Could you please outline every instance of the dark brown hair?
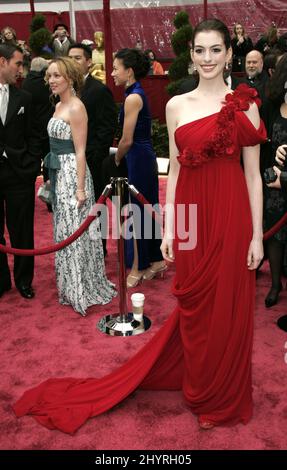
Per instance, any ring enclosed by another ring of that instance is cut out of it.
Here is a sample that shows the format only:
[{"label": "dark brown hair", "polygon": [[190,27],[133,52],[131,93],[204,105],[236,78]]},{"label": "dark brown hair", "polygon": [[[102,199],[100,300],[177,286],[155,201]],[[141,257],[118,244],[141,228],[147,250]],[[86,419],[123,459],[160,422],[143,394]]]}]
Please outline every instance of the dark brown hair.
[{"label": "dark brown hair", "polygon": [[191,41],[192,47],[193,48],[194,48],[195,40],[196,35],[201,32],[206,31],[215,31],[221,34],[227,51],[231,46],[231,39],[229,31],[226,25],[221,21],[215,18],[212,19],[210,19],[204,20],[199,23],[198,23],[193,32]]}]

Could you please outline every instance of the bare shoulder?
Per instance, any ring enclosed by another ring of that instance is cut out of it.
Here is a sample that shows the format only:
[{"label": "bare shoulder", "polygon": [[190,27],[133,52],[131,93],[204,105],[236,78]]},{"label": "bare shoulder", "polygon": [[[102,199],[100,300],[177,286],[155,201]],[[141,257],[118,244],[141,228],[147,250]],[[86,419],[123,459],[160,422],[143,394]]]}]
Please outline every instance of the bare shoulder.
[{"label": "bare shoulder", "polygon": [[71,113],[75,113],[81,111],[85,109],[85,107],[81,100],[77,97],[73,97],[70,102],[69,104],[69,108]]},{"label": "bare shoulder", "polygon": [[173,97],[167,102],[166,109],[166,113],[171,114],[177,111],[180,107],[183,102],[182,95],[177,95]]},{"label": "bare shoulder", "polygon": [[166,111],[174,111],[174,109],[176,109],[178,103],[180,98],[180,95],[176,95],[169,100],[166,105]]},{"label": "bare shoulder", "polygon": [[166,106],[166,110],[168,111],[172,111],[172,112],[186,104],[188,104],[196,99],[196,94],[194,89],[192,92],[190,92],[174,96],[168,102]]},{"label": "bare shoulder", "polygon": [[130,105],[138,104],[142,105],[142,100],[141,96],[137,93],[133,93],[128,96],[127,97],[125,101],[125,105],[129,106]]},{"label": "bare shoulder", "polygon": [[83,119],[83,117],[86,117],[86,109],[84,105],[80,99],[76,97],[73,97],[69,105],[69,112],[71,119]]}]

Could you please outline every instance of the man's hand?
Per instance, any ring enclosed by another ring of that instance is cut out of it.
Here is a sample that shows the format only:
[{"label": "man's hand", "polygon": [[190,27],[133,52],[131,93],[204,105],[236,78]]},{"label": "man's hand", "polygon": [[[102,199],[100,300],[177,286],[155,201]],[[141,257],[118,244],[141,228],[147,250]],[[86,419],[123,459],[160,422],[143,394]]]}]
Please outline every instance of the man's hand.
[{"label": "man's hand", "polygon": [[277,176],[277,179],[272,183],[267,184],[267,186],[271,188],[275,188],[280,189],[281,187],[280,179],[281,171],[277,168],[279,167],[273,166],[273,169]]}]

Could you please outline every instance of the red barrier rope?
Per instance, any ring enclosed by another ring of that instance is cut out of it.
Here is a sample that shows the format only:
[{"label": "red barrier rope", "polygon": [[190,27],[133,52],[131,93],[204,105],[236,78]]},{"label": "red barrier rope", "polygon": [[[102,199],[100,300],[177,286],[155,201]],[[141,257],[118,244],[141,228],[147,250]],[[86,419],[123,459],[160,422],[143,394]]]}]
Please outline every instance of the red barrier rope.
[{"label": "red barrier rope", "polygon": [[270,229],[264,233],[263,238],[264,242],[265,241],[270,238],[281,229],[283,225],[287,222],[287,213],[285,213],[279,221]]},{"label": "red barrier rope", "polygon": [[[157,212],[153,210],[151,204],[147,201],[143,195],[136,190],[133,186],[129,186],[130,189],[133,195],[145,208],[154,219],[160,224],[162,224],[162,218],[163,216]],[[265,241],[272,237],[272,236],[280,230],[287,221],[287,211],[276,224],[268,230],[263,234],[263,240]]]},{"label": "red barrier rope", "polygon": [[[160,224],[162,224],[162,215],[161,215],[153,210],[152,211],[152,207],[150,204],[141,193],[137,192],[137,191],[134,187],[130,186],[130,188],[134,197],[138,199],[138,200],[145,208],[156,221]],[[279,221],[270,229],[263,234],[263,240],[265,241],[272,237],[272,236],[280,230],[287,221],[287,213],[285,213]]]},{"label": "red barrier rope", "polygon": [[[36,249],[22,249],[9,247],[0,244],[0,252],[5,253],[16,255],[27,256],[38,256],[52,253],[60,250],[66,247],[72,243],[84,233],[88,228],[93,221],[97,218],[97,214],[93,215],[89,215],[86,219],[76,231],[66,239],[61,242],[54,244],[50,246]],[[143,195],[138,192],[133,186],[129,187],[132,193],[158,223],[161,223],[162,219],[162,216],[156,212],[152,210],[151,204],[145,199]],[[98,205],[104,204],[111,191],[109,193],[103,194],[100,196],[98,200],[93,207],[91,212],[95,212]]]},{"label": "red barrier rope", "polygon": [[[145,208],[156,221],[160,224],[162,224],[162,215],[153,210],[151,204],[146,200],[144,196],[140,193],[132,186],[130,186],[130,189],[134,197],[138,199],[138,200]],[[263,234],[263,240],[265,241],[272,237],[272,236],[280,230],[287,221],[287,213],[285,213],[279,221],[270,229]]]},{"label": "red barrier rope", "polygon": [[163,218],[162,214],[159,213],[151,208],[153,207],[145,197],[140,193],[136,189],[133,185],[128,185],[129,189],[134,197],[138,200],[157,223],[161,226],[162,224]]},{"label": "red barrier rope", "polygon": [[[86,219],[76,231],[65,240],[56,244],[50,246],[37,249],[21,249],[8,247],[0,244],[0,252],[7,253],[15,255],[27,256],[42,255],[48,254],[59,250],[64,248],[73,242],[83,234],[84,232],[97,217],[97,215],[89,215]],[[98,200],[93,207],[92,211],[95,211],[97,205],[106,203],[107,195],[101,195]]]},{"label": "red barrier rope", "polygon": [[[86,219],[76,231],[66,239],[56,244],[50,246],[37,249],[21,249],[9,247],[0,244],[0,252],[16,255],[27,256],[45,255],[63,249],[72,243],[84,233],[93,221],[97,218],[97,214],[95,215],[89,215]],[[153,207],[142,194],[138,192],[134,186],[128,185],[129,188],[132,194],[144,207],[155,220],[157,222],[162,225],[163,216],[151,208]],[[265,241],[272,237],[276,232],[280,230],[287,221],[287,213],[285,213],[283,217],[270,229],[264,233],[263,240]],[[95,212],[97,206],[105,203],[109,194],[102,194],[92,208],[92,212]]]}]

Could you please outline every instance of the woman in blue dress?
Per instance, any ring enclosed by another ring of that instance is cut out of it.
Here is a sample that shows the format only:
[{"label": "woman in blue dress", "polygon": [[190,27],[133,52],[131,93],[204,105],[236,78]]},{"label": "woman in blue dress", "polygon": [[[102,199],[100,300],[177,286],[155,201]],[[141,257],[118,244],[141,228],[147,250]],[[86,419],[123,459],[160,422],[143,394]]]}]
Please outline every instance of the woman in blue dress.
[{"label": "woman in blue dress", "polygon": [[[151,118],[145,93],[138,80],[147,75],[150,66],[148,60],[141,51],[134,49],[122,49],[116,53],[113,65],[112,75],[117,86],[125,85],[125,101],[120,113],[120,121],[122,128],[122,135],[114,161],[119,165],[122,158],[126,158],[129,183],[135,186],[153,206],[158,204],[158,172],[156,159],[151,142]],[[127,287],[134,287],[142,280],[152,280],[156,275],[161,274],[167,269],[160,250],[161,240],[159,227],[154,228],[152,236],[145,234],[144,222],[145,214],[142,206],[131,196],[131,203],[136,205],[141,217],[133,219],[133,237],[126,242],[126,266],[132,268],[127,278]]]}]

